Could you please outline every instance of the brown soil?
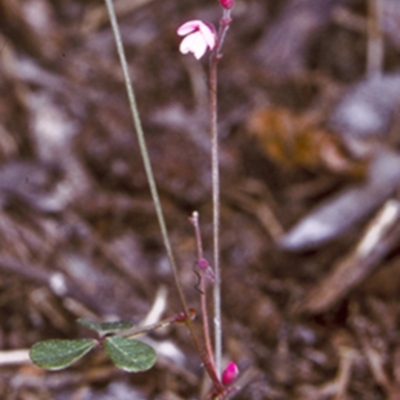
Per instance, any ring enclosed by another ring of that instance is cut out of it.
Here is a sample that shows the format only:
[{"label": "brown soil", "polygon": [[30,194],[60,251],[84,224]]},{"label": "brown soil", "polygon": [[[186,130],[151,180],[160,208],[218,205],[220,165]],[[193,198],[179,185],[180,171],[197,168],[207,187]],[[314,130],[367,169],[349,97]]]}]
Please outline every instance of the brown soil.
[{"label": "brown soil", "polygon": [[[398,241],[385,237],[383,250],[372,260],[354,261],[354,249],[369,224],[367,220],[326,244],[311,250],[290,253],[279,249],[278,237],[319,203],[342,188],[354,184],[365,172],[361,164],[349,157],[322,126],[339,95],[365,74],[366,6],[363,1],[336,2],[335,9],[353,18],[344,23],[322,12],[318,29],[280,67],[260,56],[260,52],[281,54],[265,39],[272,24],[287,24],[281,14],[286,1],[237,0],[232,26],[227,37],[219,71],[219,95],[222,197],[221,245],[223,276],[224,362],[234,358],[243,373],[240,382],[243,387],[234,399],[399,399],[399,275]],[[155,215],[128,106],[123,80],[105,7],[101,1],[0,0],[0,188],[0,349],[5,350],[25,349],[41,339],[83,337],[89,333],[74,322],[79,318],[143,320],[164,288],[168,291],[163,318],[181,311]],[[180,273],[191,306],[199,312],[199,295],[195,273],[196,249],[193,230],[187,219],[193,210],[199,211],[207,258],[212,259],[211,199],[208,124],[207,61],[179,55],[176,28],[187,19],[204,19],[217,23],[221,12],[216,0],[119,1],[119,18],[148,145]],[[1,365],[0,387],[1,399],[200,399],[209,389],[199,357],[184,326],[176,325],[149,335],[160,356],[157,365],[148,372],[133,375],[117,370],[99,350],[92,353],[66,370],[48,373],[30,364]],[[255,110],[267,110],[278,135],[270,139],[253,132]],[[385,69],[399,68],[398,48],[386,37]],[[339,280],[335,274],[345,259],[350,266]],[[369,268],[348,285],[351,274],[365,265]],[[295,126],[288,134],[281,118]],[[334,168],[327,154],[334,156],[341,168]],[[65,288],[54,285],[61,273]],[[291,142],[292,135],[304,134],[306,138]],[[313,134],[322,145],[314,147]]]}]

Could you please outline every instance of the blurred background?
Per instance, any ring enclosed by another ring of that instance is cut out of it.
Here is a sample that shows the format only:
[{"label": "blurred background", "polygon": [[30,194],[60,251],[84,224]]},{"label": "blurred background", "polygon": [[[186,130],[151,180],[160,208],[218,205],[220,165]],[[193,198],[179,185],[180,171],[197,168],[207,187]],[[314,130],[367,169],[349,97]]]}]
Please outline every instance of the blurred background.
[{"label": "blurred background", "polygon": [[[396,191],[400,184],[399,122],[400,88],[400,1],[391,0],[237,0],[219,68],[219,121],[221,152],[221,230],[225,361],[235,360],[243,373],[238,399],[372,399],[399,399],[400,371],[399,323],[400,311],[399,204]],[[40,339],[85,337],[91,333],[74,323],[78,317],[99,320],[126,319],[138,323],[169,316],[181,311],[160,235],[132,123],[121,71],[104,3],[98,0],[0,0],[0,391],[2,399],[47,400],[199,399],[210,388],[199,359],[183,325],[154,332],[147,339],[160,354],[156,366],[146,373],[130,374],[117,370],[99,350],[62,372],[46,372],[26,362],[10,360],[8,351],[26,349]],[[194,269],[197,254],[193,230],[187,219],[194,210],[199,211],[207,258],[211,259],[212,238],[208,114],[207,56],[200,62],[180,54],[176,28],[189,19],[201,19],[217,24],[222,12],[217,0],[115,0],[148,145],[182,279],[191,307],[200,309]]]}]

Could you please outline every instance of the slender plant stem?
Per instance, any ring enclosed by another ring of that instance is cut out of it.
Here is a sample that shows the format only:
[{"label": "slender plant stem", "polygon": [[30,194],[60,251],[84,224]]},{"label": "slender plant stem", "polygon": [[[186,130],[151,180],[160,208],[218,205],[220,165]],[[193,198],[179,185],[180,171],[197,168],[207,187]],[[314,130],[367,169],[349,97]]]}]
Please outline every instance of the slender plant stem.
[{"label": "slender plant stem", "polygon": [[213,350],[211,344],[210,336],[210,332],[208,320],[207,301],[207,297],[206,290],[207,292],[206,283],[206,279],[203,271],[201,274],[200,290],[202,291],[201,299],[202,319],[203,330],[205,341],[206,350],[208,354],[215,371],[215,369]]},{"label": "slender plant stem", "polygon": [[368,0],[368,14],[367,25],[368,31],[367,54],[367,73],[371,76],[377,76],[381,74],[384,60],[384,37],[382,29],[383,0]]},{"label": "slender plant stem", "polygon": [[123,46],[122,40],[114,7],[112,0],[105,0],[109,16],[124,77],[126,89],[139,144],[140,149],[144,164],[146,174],[149,184],[152,197],[154,203],[159,224],[164,244],[173,273],[175,283],[184,312],[186,316],[185,323],[207,371],[218,393],[223,393],[224,388],[207,354],[203,350],[194,327],[190,318],[191,313],[188,306],[179,277],[177,266],[170,242],[162,209],[149,157],[146,143],[132,84],[130,79],[128,66]]},{"label": "slender plant stem", "polygon": [[218,44],[217,48],[215,52],[217,57],[217,61],[222,55],[221,51],[227,32],[228,32],[231,21],[231,14],[232,10],[230,8],[229,10],[225,9],[223,11],[223,15],[220,21],[219,27],[218,38]]},{"label": "slender plant stem", "polygon": [[206,352],[207,352],[213,366],[215,371],[214,356],[213,351],[211,343],[210,331],[208,319],[207,294],[206,279],[206,275],[209,271],[208,270],[210,267],[204,257],[203,245],[202,244],[201,231],[199,221],[199,215],[197,211],[194,211],[190,220],[194,227],[197,245],[198,254],[198,258],[197,267],[200,270],[198,271],[200,278],[200,286],[201,308],[202,317],[203,333],[205,342]]},{"label": "slender plant stem", "polygon": [[210,72],[209,76],[210,82],[210,124],[211,146],[212,187],[213,209],[213,255],[215,279],[213,296],[214,304],[214,319],[215,361],[216,370],[219,377],[221,377],[222,369],[222,328],[221,305],[221,279],[220,256],[220,188],[218,126],[217,127],[218,115],[217,82],[218,82],[217,68],[219,59],[222,57],[221,51],[223,43],[231,21],[231,10],[224,9],[219,29],[217,46],[212,53],[210,59]]},{"label": "slender plant stem", "polygon": [[212,179],[213,225],[213,264],[215,276],[215,280],[213,293],[214,307],[214,334],[215,364],[217,373],[220,378],[221,374],[222,346],[221,300],[221,283],[220,260],[220,193],[219,170],[219,151],[218,140],[217,117],[217,73],[218,53],[212,53],[210,61],[210,119],[211,123],[210,127],[211,141],[211,157]]},{"label": "slender plant stem", "polygon": [[[124,337],[131,338],[159,329],[164,328],[174,323],[180,322],[181,315],[174,315],[176,316],[169,317],[160,321],[156,322],[156,323],[141,327],[134,327],[127,330],[123,330],[117,333],[115,336],[119,336]],[[195,315],[194,313],[193,317],[191,314],[190,318],[194,319]]]},{"label": "slender plant stem", "polygon": [[156,185],[152,168],[148,153],[147,147],[138,109],[134,92],[129,73],[128,65],[125,54],[118,24],[112,0],[105,0],[107,7],[113,31],[126,85],[127,93],[137,136],[146,174],[157,216],[163,240],[167,254],[173,273],[176,285],[182,305],[186,314],[189,315],[189,310],[186,299],[184,295],[182,286],[180,282],[177,266],[170,242],[164,216]]}]

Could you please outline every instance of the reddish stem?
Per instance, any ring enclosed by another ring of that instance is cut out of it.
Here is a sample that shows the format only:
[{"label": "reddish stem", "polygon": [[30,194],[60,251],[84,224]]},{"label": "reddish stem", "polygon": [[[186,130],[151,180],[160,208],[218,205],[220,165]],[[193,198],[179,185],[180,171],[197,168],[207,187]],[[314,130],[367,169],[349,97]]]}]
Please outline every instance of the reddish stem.
[{"label": "reddish stem", "polygon": [[199,222],[199,215],[197,211],[194,211],[190,220],[194,227],[197,245],[198,257],[197,268],[198,266],[200,277],[200,290],[202,317],[203,332],[205,343],[206,351],[211,364],[215,372],[215,375],[217,375],[215,368],[214,356],[212,347],[211,343],[208,312],[207,301],[207,292],[205,275],[209,266],[207,262],[204,257],[204,253],[202,244],[201,233]]}]

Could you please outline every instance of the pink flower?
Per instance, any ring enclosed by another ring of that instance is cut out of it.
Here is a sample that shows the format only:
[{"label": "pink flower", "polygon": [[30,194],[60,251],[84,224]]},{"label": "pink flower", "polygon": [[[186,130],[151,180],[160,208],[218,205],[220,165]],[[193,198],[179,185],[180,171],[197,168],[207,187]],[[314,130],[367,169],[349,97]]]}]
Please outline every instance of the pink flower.
[{"label": "pink flower", "polygon": [[232,8],[234,4],[234,0],[220,0],[220,3],[222,7],[228,10]]},{"label": "pink flower", "polygon": [[193,53],[196,59],[200,59],[204,55],[208,47],[211,51],[215,47],[216,43],[216,39],[215,32],[213,27],[199,20],[193,20],[185,23],[178,28],[177,34],[181,36],[185,36],[180,45],[179,49],[182,54]]},{"label": "pink flower", "polygon": [[237,378],[239,374],[239,370],[235,362],[231,361],[227,366],[223,372],[222,375],[222,382],[224,385],[228,385],[235,381]]}]

